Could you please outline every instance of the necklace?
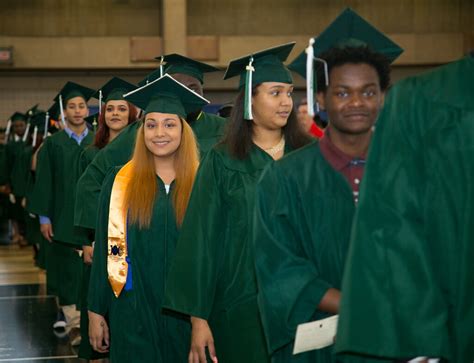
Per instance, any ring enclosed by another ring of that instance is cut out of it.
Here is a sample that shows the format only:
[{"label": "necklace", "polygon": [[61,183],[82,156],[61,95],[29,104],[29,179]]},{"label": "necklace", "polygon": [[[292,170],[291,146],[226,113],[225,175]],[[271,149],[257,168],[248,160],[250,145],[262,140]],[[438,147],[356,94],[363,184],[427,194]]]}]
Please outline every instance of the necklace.
[{"label": "necklace", "polygon": [[264,149],[266,152],[272,156],[273,156],[280,152],[284,149],[285,145],[285,139],[283,135],[281,139],[279,142],[279,143],[272,147]]}]

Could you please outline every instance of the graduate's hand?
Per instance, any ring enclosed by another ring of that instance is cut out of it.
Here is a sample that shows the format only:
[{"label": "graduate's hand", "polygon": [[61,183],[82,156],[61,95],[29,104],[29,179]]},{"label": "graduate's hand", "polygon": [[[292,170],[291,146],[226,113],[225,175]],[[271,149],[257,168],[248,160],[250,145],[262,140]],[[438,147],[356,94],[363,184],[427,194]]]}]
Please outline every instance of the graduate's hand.
[{"label": "graduate's hand", "polygon": [[44,238],[50,242],[52,242],[52,239],[54,235],[53,232],[52,225],[50,224],[40,224],[40,230]]},{"label": "graduate's hand", "polygon": [[21,204],[22,208],[26,208],[26,199],[24,196],[21,201]]},{"label": "graduate's hand", "polygon": [[82,247],[83,251],[83,260],[85,264],[91,265],[93,260],[93,252],[94,250],[92,246],[85,245]]},{"label": "graduate's hand", "polygon": [[206,347],[208,348],[210,356],[213,362],[216,363],[218,362],[216,355],[213,336],[210,328],[206,320],[195,317],[191,317],[192,329],[191,345],[189,354],[188,359],[188,363],[207,363],[206,354]]},{"label": "graduate's hand", "polygon": [[108,352],[110,347],[109,330],[107,323],[104,317],[91,311],[88,311],[89,323],[89,340],[92,347],[95,351],[102,353]]}]

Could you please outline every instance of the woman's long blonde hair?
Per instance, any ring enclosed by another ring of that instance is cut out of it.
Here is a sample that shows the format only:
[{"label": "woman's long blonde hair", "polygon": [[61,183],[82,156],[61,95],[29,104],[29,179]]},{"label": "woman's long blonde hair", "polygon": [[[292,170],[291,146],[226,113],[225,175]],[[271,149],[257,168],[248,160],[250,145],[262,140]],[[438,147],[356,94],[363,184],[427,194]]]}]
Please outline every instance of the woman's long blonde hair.
[{"label": "woman's long blonde hair", "polygon": [[[126,189],[123,208],[128,211],[128,223],[138,225],[141,230],[150,227],[154,203],[158,193],[153,155],[148,149],[145,144],[144,135],[144,122],[138,130],[132,161],[132,175]],[[196,140],[193,131],[186,121],[180,118],[182,128],[181,143],[176,151],[174,164],[176,173],[175,184],[172,194],[172,199],[175,212],[176,221],[179,227],[183,220],[189,200],[192,188],[199,164],[199,153]]]}]

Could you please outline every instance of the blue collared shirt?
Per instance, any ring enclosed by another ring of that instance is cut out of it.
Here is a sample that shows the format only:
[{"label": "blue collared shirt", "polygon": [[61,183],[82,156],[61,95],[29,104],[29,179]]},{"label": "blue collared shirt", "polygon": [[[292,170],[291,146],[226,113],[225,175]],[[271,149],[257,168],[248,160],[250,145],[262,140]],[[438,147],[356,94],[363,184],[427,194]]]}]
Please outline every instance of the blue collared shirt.
[{"label": "blue collared shirt", "polygon": [[68,136],[74,140],[80,145],[84,138],[88,135],[89,131],[87,127],[85,129],[80,135],[78,135],[71,130],[71,129],[67,127],[63,130],[68,134]]},{"label": "blue collared shirt", "polygon": [[[74,140],[80,145],[81,143],[88,134],[89,131],[87,127],[85,129],[80,135],[78,135],[71,130],[71,129],[67,127],[63,130],[68,134],[68,136]],[[39,216],[40,225],[41,224],[51,224],[50,218],[46,216]]]}]

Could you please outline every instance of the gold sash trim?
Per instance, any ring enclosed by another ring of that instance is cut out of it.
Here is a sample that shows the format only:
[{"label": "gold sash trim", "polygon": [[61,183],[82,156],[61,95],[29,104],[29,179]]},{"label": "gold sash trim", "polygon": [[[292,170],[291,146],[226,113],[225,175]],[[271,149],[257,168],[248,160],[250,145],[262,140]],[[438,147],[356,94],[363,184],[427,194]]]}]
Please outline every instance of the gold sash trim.
[{"label": "gold sash trim", "polygon": [[126,260],[128,252],[127,249],[127,210],[124,210],[123,204],[125,196],[125,192],[128,184],[131,178],[132,168],[132,161],[130,161],[120,169],[115,178],[112,189],[109,209],[108,232],[108,252],[107,263],[108,279],[116,297],[118,297],[125,286],[128,272],[128,264]]}]

